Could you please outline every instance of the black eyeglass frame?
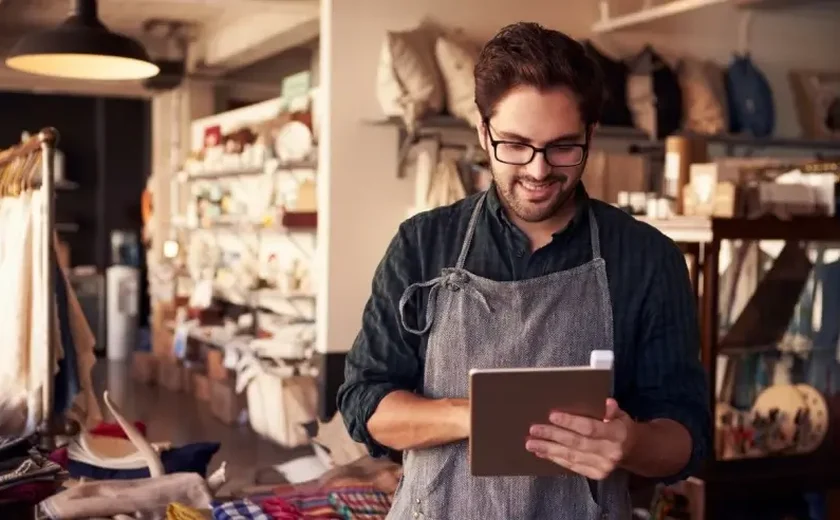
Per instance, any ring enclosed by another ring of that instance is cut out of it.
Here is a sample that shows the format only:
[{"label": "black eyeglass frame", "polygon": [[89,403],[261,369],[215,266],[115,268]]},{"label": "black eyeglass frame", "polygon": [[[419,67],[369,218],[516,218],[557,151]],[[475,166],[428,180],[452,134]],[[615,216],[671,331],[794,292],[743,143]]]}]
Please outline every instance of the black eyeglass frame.
[{"label": "black eyeglass frame", "polygon": [[[516,141],[500,140],[494,139],[491,132],[492,128],[489,123],[489,119],[484,118],[483,122],[488,139],[493,150],[493,154],[496,160],[504,164],[519,166],[524,166],[530,164],[534,159],[538,153],[541,153],[546,163],[553,167],[572,167],[581,165],[585,162],[589,151],[589,130],[586,134],[586,139],[584,143],[571,143],[553,144],[543,147],[536,147],[528,143]],[[510,162],[499,159],[498,154],[498,145],[505,144],[529,147],[532,152],[528,160],[524,162]],[[557,149],[564,149],[577,148],[581,149],[581,159],[577,162],[573,164],[554,164],[549,161],[547,151],[552,148]]]}]

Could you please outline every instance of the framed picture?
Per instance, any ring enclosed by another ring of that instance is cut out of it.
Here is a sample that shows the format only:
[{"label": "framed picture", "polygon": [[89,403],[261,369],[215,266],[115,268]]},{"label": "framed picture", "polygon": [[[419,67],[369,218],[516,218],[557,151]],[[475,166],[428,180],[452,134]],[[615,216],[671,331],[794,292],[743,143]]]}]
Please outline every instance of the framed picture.
[{"label": "framed picture", "polygon": [[804,137],[822,139],[840,139],[840,71],[796,71],[791,71],[789,77],[797,109],[798,116]]}]

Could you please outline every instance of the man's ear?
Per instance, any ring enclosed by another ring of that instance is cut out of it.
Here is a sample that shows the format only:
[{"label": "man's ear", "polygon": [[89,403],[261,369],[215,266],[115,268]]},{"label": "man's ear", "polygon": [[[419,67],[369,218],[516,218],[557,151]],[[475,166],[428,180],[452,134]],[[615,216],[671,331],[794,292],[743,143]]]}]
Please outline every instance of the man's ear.
[{"label": "man's ear", "polygon": [[479,116],[476,125],[476,129],[478,141],[482,149],[487,153],[487,142],[486,135],[487,129],[484,123],[484,119]]}]

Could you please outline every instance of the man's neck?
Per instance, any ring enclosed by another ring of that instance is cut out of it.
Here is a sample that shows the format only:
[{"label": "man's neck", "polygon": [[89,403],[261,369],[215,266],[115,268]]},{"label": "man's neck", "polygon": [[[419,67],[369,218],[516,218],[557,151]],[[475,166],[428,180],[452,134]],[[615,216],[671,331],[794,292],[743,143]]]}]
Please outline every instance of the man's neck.
[{"label": "man's neck", "polygon": [[538,222],[528,222],[521,219],[505,206],[505,211],[509,219],[528,237],[531,247],[532,252],[536,251],[551,242],[553,235],[565,229],[570,223],[575,215],[578,203],[577,197],[572,194],[555,215],[548,219]]}]

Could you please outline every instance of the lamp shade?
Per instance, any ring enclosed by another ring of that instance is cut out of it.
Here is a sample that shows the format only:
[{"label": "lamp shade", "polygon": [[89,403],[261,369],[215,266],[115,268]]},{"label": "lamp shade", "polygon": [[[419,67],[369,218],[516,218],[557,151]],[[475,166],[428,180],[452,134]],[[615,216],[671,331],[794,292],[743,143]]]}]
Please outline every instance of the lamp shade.
[{"label": "lamp shade", "polygon": [[72,79],[101,80],[135,80],[156,76],[160,68],[152,62],[143,46],[131,38],[112,32],[98,20],[95,0],[77,0],[74,13],[56,28],[27,35],[15,45],[5,62],[12,69],[34,74]]}]

